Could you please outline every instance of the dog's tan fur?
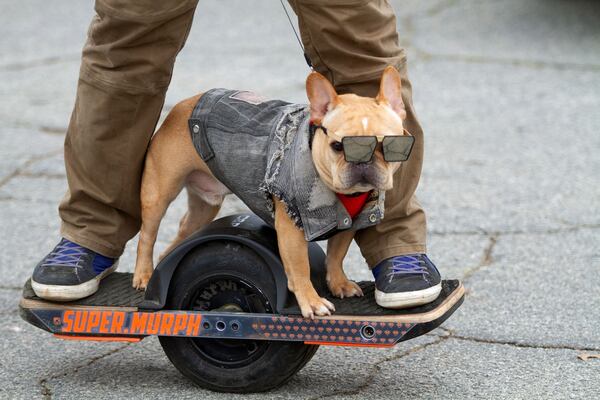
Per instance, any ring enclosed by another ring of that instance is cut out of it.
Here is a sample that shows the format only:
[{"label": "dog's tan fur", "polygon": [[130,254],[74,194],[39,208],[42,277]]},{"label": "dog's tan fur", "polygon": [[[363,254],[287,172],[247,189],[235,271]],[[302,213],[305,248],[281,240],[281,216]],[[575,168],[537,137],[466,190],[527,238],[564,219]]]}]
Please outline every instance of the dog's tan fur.
[{"label": "dog's tan fur", "polygon": [[[145,288],[153,271],[153,250],[160,223],[169,205],[186,186],[188,194],[188,209],[181,221],[177,236],[161,256],[161,258],[191,234],[213,220],[217,214],[224,198],[230,191],[214,177],[208,167],[199,156],[192,142],[187,122],[201,94],[177,103],[153,138],[146,158],[141,191],[142,223],[139,240],[133,286],[139,289]],[[309,99],[311,122],[327,126],[329,137],[319,132],[315,135],[312,147],[313,160],[320,177],[327,186],[337,193],[352,193],[374,189],[387,190],[392,189],[393,175],[400,163],[385,163],[380,148],[375,152],[372,166],[377,169],[377,187],[364,183],[349,185],[345,180],[349,166],[341,154],[333,151],[330,146],[333,141],[346,135],[400,135],[404,133],[402,122],[406,115],[402,101],[400,76],[395,68],[387,67],[382,77],[379,94],[375,99],[350,95],[337,95],[331,84],[320,74],[314,72],[307,78],[307,94]],[[303,233],[286,213],[284,204],[274,197],[275,213],[275,229],[277,233],[280,254],[288,281],[288,287],[295,294],[303,316],[312,318],[316,315],[328,315],[335,309],[332,303],[318,295],[310,280],[307,244]],[[332,293],[339,297],[363,296],[360,287],[345,276],[342,263],[354,236],[354,231],[344,231],[329,239],[327,247],[327,282]]]}]

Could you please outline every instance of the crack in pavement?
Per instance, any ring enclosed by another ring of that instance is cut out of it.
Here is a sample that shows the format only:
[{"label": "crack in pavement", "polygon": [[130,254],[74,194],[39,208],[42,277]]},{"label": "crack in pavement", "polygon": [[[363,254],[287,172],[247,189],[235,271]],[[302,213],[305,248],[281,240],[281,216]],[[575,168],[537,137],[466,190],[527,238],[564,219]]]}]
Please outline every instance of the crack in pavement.
[{"label": "crack in pavement", "polygon": [[17,62],[7,63],[0,66],[0,70],[11,71],[21,71],[25,69],[43,66],[47,66],[59,64],[65,62],[75,61],[79,61],[81,57],[80,52],[75,56],[74,54],[59,56],[50,56],[24,62]]},{"label": "crack in pavement", "polygon": [[[44,199],[34,198],[19,198],[11,196],[7,196],[5,197],[0,197],[0,202],[17,202],[33,204],[48,205],[57,205],[59,200],[51,198]],[[28,226],[42,226],[47,227],[46,225],[38,224],[40,223],[31,222]]]},{"label": "crack in pavement", "polygon": [[63,127],[47,125],[41,125],[20,120],[18,120],[13,122],[6,126],[7,128],[24,129],[35,131],[54,136],[65,136],[68,129],[67,127]]},{"label": "crack in pavement", "polygon": [[452,337],[451,335],[441,336],[435,335],[439,338],[432,342],[416,346],[398,354],[386,357],[371,365],[371,369],[364,381],[355,387],[350,389],[341,389],[325,394],[309,398],[308,400],[314,400],[323,399],[339,395],[342,396],[358,395],[372,384],[376,376],[381,370],[381,365],[387,362],[398,360],[432,346],[439,344]]},{"label": "crack in pavement", "polygon": [[[574,224],[567,222],[563,222],[566,224],[571,226],[567,228],[564,228],[563,231],[566,230],[570,230],[589,229],[596,229],[600,228],[600,223],[590,223]],[[561,229],[562,228],[558,228],[557,231]]]},{"label": "crack in pavement", "polygon": [[53,157],[57,155],[62,154],[63,150],[62,148],[59,150],[55,150],[39,155],[34,156],[32,157],[14,170],[0,179],[0,188],[4,186],[14,178],[19,176],[25,172],[25,170],[33,165],[37,162]]},{"label": "crack in pavement", "polygon": [[524,230],[488,231],[484,230],[450,231],[444,231],[432,230],[428,231],[428,234],[436,236],[451,236],[455,235],[476,236],[488,236],[493,235],[497,236],[512,235],[542,235],[559,234],[589,229],[591,230],[596,229],[600,229],[600,224],[592,223],[585,223],[581,224],[577,224],[567,227],[555,228],[551,228],[543,230],[534,230],[530,231]]},{"label": "crack in pavement", "polygon": [[480,55],[453,54],[433,53],[424,50],[414,45],[410,46],[414,51],[417,59],[425,62],[440,61],[461,62],[475,64],[505,65],[517,67],[524,67],[537,70],[546,69],[554,69],[560,71],[568,70],[573,71],[600,72],[600,64],[587,64],[568,62],[540,60],[532,60],[516,58],[486,56]]},{"label": "crack in pavement", "polygon": [[482,257],[478,265],[467,270],[463,275],[461,280],[466,281],[475,274],[481,270],[489,266],[493,263],[493,259],[492,254],[495,246],[499,237],[499,234],[494,234],[488,237],[488,243],[484,249]]},{"label": "crack in pavement", "polygon": [[37,173],[33,173],[24,171],[18,175],[19,177],[32,178],[36,178],[57,179],[65,179],[67,174],[49,173],[41,172]]},{"label": "crack in pavement", "polygon": [[23,289],[23,287],[22,286],[6,285],[2,285],[1,287],[0,285],[0,290],[9,290],[14,291],[19,290],[19,291]]},{"label": "crack in pavement", "polygon": [[488,339],[468,336],[456,335],[452,335],[451,338],[453,339],[472,342],[486,344],[495,344],[508,345],[513,347],[537,349],[560,350],[589,351],[600,351],[600,348],[596,347],[582,347],[576,346],[547,344],[525,343],[510,340]]},{"label": "crack in pavement", "polygon": [[510,340],[490,339],[471,336],[465,336],[457,334],[455,330],[443,327],[438,328],[448,334],[446,335],[431,334],[435,336],[483,344],[487,344],[508,345],[513,347],[522,348],[557,350],[589,351],[594,351],[592,352],[600,351],[600,348],[596,347],[585,347],[565,345],[519,342],[515,340]]},{"label": "crack in pavement", "polygon": [[85,363],[78,365],[73,368],[63,372],[54,374],[38,380],[38,384],[40,387],[40,392],[44,399],[52,399],[53,394],[54,394],[50,385],[49,382],[54,379],[66,376],[71,373],[77,373],[81,369],[89,366],[100,360],[117,353],[123,350],[132,344],[127,342],[126,344],[91,358]]},{"label": "crack in pavement", "polygon": [[63,127],[56,127],[43,125],[38,128],[41,132],[48,134],[65,136],[64,135],[66,134],[67,128]]}]

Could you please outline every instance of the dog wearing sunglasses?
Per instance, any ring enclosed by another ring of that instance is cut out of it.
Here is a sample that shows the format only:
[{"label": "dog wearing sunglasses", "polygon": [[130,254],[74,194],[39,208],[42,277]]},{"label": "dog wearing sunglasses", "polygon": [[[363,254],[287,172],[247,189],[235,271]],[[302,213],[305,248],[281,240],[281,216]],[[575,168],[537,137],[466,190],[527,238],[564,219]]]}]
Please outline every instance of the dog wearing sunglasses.
[{"label": "dog wearing sunglasses", "polygon": [[188,194],[188,209],[180,223],[178,234],[161,258],[190,235],[215,219],[226,194],[234,193],[254,212],[276,230],[280,255],[287,277],[289,290],[294,293],[303,316],[309,318],[332,314],[334,305],[318,295],[310,280],[307,241],[327,239],[326,278],[330,291],[337,297],[363,296],[360,286],[348,279],[343,270],[343,261],[356,231],[379,222],[383,217],[384,192],[393,188],[393,174],[409,156],[413,140],[403,126],[406,114],[401,94],[401,79],[397,70],[390,65],[383,71],[378,96],[371,98],[348,94],[338,95],[328,79],[313,71],[305,81],[309,105],[291,104],[275,100],[267,101],[249,92],[215,89],[182,101],[173,108],[151,141],[146,157],[141,190],[142,219],[133,284],[136,289],[145,289],[153,271],[153,251],[160,223],[169,205],[185,186]]}]

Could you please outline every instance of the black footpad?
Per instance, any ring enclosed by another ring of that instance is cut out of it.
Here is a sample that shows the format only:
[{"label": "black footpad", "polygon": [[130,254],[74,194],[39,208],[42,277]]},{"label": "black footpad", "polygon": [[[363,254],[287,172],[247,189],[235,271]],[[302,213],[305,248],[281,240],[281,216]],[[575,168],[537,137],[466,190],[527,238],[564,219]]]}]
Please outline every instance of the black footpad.
[{"label": "black footpad", "polygon": [[[459,284],[459,280],[446,280],[442,282],[442,289],[438,298],[432,302],[421,306],[403,309],[388,309],[378,306],[375,300],[375,286],[373,281],[369,281],[357,282],[363,291],[364,297],[353,297],[341,299],[333,296],[332,293],[324,296],[333,303],[336,310],[334,315],[360,315],[364,316],[375,315],[404,315],[425,313],[438,307],[452,292],[458,288]],[[282,314],[289,315],[301,315],[298,305],[291,305],[282,311]]]},{"label": "black footpad", "polygon": [[[59,303],[66,305],[98,306],[115,307],[138,307],[140,303],[144,300],[145,291],[138,291],[132,287],[132,280],[133,274],[129,273],[114,272],[103,279],[96,293],[86,298],[70,302]],[[34,300],[46,301],[36,296],[31,286],[30,279],[25,284],[23,291],[23,298]]]}]

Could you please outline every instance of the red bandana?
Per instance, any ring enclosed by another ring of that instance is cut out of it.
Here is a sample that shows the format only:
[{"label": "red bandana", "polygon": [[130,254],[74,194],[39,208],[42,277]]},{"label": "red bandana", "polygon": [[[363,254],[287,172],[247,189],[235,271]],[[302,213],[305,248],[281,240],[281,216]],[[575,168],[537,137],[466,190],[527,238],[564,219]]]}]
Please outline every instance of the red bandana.
[{"label": "red bandana", "polygon": [[354,195],[347,195],[336,193],[337,197],[342,203],[353,220],[362,210],[371,192],[365,192]]}]

